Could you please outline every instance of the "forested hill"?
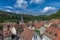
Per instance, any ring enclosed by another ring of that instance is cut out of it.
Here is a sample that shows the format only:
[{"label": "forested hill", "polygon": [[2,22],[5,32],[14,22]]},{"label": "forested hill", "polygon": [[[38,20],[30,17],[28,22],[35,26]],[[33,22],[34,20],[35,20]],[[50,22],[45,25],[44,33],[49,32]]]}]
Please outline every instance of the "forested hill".
[{"label": "forested hill", "polygon": [[22,16],[25,21],[30,20],[34,17],[32,15],[22,14],[10,13],[11,12],[0,11],[0,22],[10,21],[13,22],[19,22],[21,19]]},{"label": "forested hill", "polygon": [[60,9],[58,12],[54,13],[49,16],[46,17],[47,20],[56,19],[60,19]]},{"label": "forested hill", "polygon": [[10,21],[13,22],[17,22],[18,23],[21,19],[22,16],[25,22],[37,20],[48,20],[58,18],[60,18],[60,9],[58,12],[50,15],[51,16],[42,15],[36,16],[25,14],[19,14],[13,13],[2,11],[0,11],[0,22]]}]

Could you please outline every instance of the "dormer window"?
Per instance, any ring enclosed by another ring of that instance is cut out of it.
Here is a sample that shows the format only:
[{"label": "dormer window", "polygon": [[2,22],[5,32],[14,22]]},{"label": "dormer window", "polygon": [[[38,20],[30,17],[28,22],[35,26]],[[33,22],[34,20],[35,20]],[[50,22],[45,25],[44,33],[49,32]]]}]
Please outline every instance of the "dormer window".
[{"label": "dormer window", "polygon": [[57,34],[57,33],[55,33],[54,35],[56,38]]},{"label": "dormer window", "polygon": [[11,34],[11,32],[8,33]]},{"label": "dormer window", "polygon": [[37,35],[34,35],[34,39],[37,40]]},{"label": "dormer window", "polygon": [[31,26],[31,28],[32,28],[32,27]]},{"label": "dormer window", "polygon": [[46,32],[48,32],[47,29]]},{"label": "dormer window", "polygon": [[52,34],[50,31],[49,34]]},{"label": "dormer window", "polygon": [[10,27],[10,25],[7,26]]},{"label": "dormer window", "polygon": [[10,25],[8,25],[8,31],[10,29]]},{"label": "dormer window", "polygon": [[1,34],[0,34],[1,37],[3,35]]},{"label": "dormer window", "polygon": [[8,33],[4,33],[7,35],[8,35]]}]

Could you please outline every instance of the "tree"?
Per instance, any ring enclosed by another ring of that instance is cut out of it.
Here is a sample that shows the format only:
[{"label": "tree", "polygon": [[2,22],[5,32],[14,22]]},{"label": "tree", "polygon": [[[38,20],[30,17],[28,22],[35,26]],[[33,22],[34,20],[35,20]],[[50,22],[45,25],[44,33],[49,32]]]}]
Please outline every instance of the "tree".
[{"label": "tree", "polygon": [[3,26],[1,24],[0,26],[0,30],[3,30]]},{"label": "tree", "polygon": [[34,29],[36,30],[34,31],[40,35],[40,31],[38,29]]}]

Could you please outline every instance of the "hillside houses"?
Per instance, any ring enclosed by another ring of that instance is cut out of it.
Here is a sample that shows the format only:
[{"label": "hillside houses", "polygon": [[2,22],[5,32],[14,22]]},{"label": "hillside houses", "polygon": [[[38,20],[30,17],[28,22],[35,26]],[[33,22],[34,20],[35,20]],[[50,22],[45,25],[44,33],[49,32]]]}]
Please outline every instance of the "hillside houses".
[{"label": "hillside houses", "polygon": [[[41,21],[40,21],[33,23],[27,23],[21,22],[20,24],[14,23],[16,22],[11,22],[1,23],[2,26],[3,24],[3,30],[1,30],[1,34],[3,35],[0,35],[1,40],[60,40],[60,19],[53,19],[47,22]],[[38,35],[38,30],[40,33]]]}]

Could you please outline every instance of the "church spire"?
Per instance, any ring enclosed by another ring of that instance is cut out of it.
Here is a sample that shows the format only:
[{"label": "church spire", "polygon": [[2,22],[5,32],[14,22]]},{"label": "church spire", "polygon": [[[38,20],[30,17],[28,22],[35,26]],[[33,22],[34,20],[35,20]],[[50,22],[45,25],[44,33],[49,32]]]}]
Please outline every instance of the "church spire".
[{"label": "church spire", "polygon": [[21,20],[19,24],[25,23],[24,22],[23,17],[21,17]]},{"label": "church spire", "polygon": [[22,23],[24,21],[22,16],[21,19]]}]

